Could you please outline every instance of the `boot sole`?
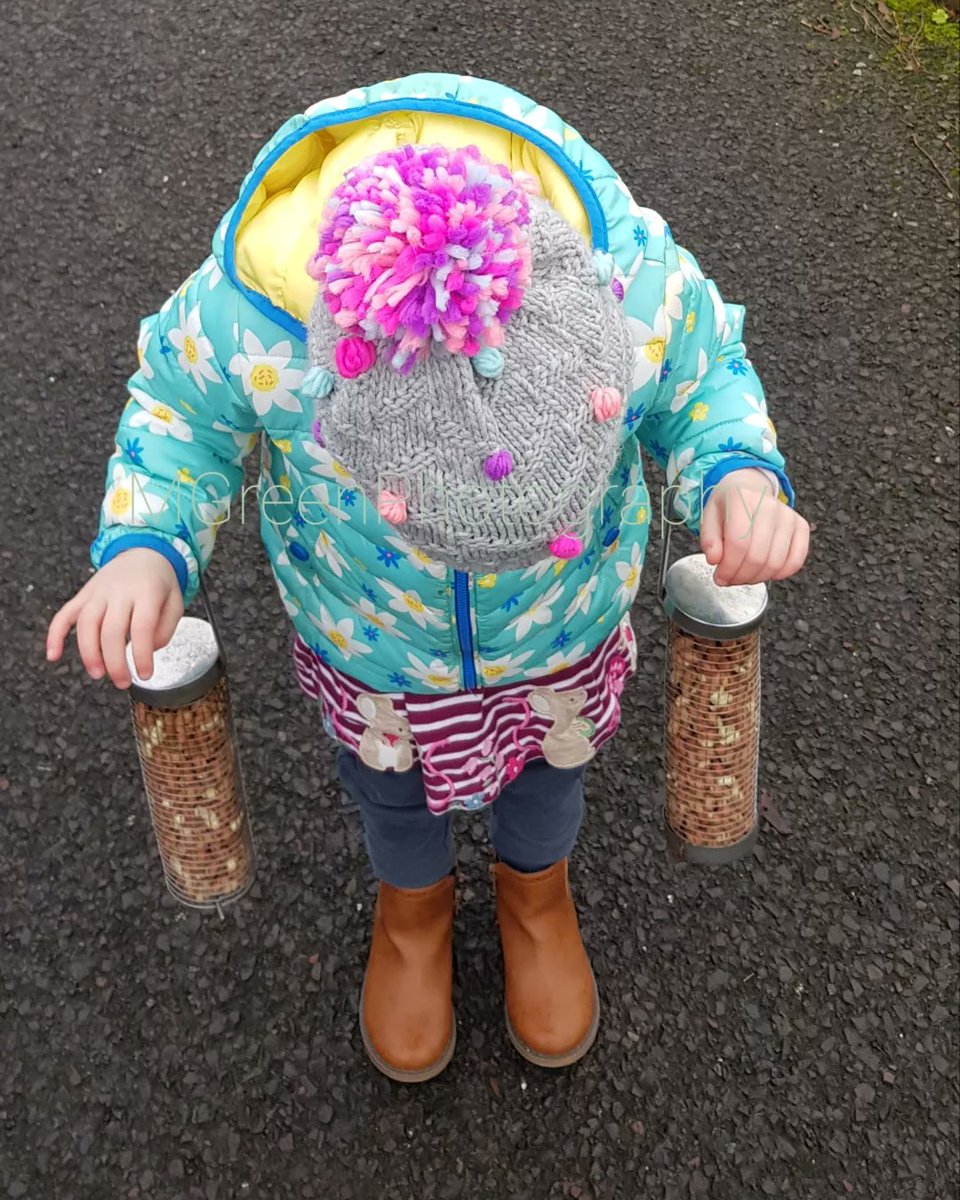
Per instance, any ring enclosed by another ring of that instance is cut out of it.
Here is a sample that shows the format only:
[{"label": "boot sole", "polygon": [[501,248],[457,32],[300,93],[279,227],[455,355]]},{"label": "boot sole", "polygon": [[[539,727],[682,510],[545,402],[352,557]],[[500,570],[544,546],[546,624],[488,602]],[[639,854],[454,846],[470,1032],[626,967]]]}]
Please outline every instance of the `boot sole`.
[{"label": "boot sole", "polygon": [[369,1039],[362,1015],[363,1009],[363,997],[361,993],[361,1003],[359,1025],[362,1040],[366,1054],[375,1067],[383,1074],[394,1082],[412,1084],[427,1082],[441,1073],[450,1063],[456,1046],[457,1032],[455,1013],[452,1014],[452,1030],[450,1039],[439,1058],[425,1067],[411,1070],[398,1068],[391,1065],[377,1052]]},{"label": "boot sole", "polygon": [[588,1031],[577,1045],[569,1051],[556,1055],[545,1055],[534,1050],[523,1042],[514,1031],[505,1005],[504,1010],[507,1033],[513,1046],[522,1057],[534,1065],[549,1069],[563,1068],[574,1064],[586,1055],[595,1042],[599,1027],[600,1013],[599,997],[595,980],[593,985],[594,999],[594,1014]]}]

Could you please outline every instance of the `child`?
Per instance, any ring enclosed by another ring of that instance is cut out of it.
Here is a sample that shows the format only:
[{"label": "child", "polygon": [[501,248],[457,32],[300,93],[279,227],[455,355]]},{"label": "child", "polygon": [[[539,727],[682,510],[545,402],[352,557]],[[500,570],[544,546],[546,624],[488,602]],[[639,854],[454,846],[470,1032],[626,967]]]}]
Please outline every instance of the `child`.
[{"label": "child", "polygon": [[456,1041],[450,982],[454,893],[451,810],[489,807],[497,913],[504,956],[507,1032],[523,1057],[548,1068],[576,1062],[595,1041],[600,1006],[567,881],[567,864],[583,815],[583,768],[619,724],[619,697],[637,659],[627,614],[636,592],[651,518],[640,445],[664,468],[676,504],[724,585],[787,578],[805,560],[809,527],[796,513],[760,385],[741,342],[743,309],[726,304],[657,214],[636,204],[608,162],[555,114],[497,83],[428,73],[352,91],[294,116],[263,149],[213,240],[213,254],[141,328],[138,363],[110,462],[99,535],[91,548],[97,572],[51,621],[46,652],[55,661],[72,626],[88,673],[127,688],[127,635],[139,675],[149,677],[153,651],[168,642],[242,485],[244,456],[261,443],[260,528],[282,598],[294,625],[296,673],[338,743],[341,781],[359,804],[379,891],[360,1009],[362,1039],[375,1066],[397,1081],[430,1079],[448,1064]]}]

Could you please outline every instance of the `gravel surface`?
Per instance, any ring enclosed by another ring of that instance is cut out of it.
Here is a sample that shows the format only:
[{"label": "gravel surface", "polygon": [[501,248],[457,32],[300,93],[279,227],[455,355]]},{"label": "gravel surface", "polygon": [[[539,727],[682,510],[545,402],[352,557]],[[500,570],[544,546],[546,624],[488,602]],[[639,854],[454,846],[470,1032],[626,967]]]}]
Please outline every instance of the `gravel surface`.
[{"label": "gravel surface", "polygon": [[[624,0],[488,3],[469,20],[440,5],[229,0],[176,5],[7,0],[0,63],[3,290],[0,375],[10,415],[1,448],[0,660],[5,692],[0,723],[0,1197],[155,1200],[302,1197],[362,1200],[501,1197],[948,1200],[957,1188],[957,369],[956,214],[952,202],[910,139],[935,147],[924,95],[883,71],[866,40],[818,38],[799,23],[832,5]],[[458,1054],[443,1078],[417,1090],[389,1084],[365,1062],[355,1020],[372,897],[354,814],[342,809],[317,715],[292,684],[286,624],[252,522],[225,530],[210,581],[226,637],[260,857],[258,884],[223,920],[181,909],[165,894],[146,816],[125,697],[84,677],[74,653],[53,669],[41,657],[49,617],[82,580],[138,322],[197,264],[262,139],[313,98],[425,66],[498,76],[559,109],[619,165],[639,198],[663,212],[731,298],[747,303],[751,349],[764,377],[803,511],[817,525],[811,562],[800,580],[776,586],[765,641],[763,783],[771,802],[755,858],[714,872],[669,863],[657,813],[662,638],[650,568],[636,612],[643,666],[626,699],[625,729],[589,774],[590,814],[572,873],[605,1010],[597,1047],[576,1069],[549,1075],[521,1063],[506,1040],[481,823],[461,821],[463,885],[457,944]]]}]

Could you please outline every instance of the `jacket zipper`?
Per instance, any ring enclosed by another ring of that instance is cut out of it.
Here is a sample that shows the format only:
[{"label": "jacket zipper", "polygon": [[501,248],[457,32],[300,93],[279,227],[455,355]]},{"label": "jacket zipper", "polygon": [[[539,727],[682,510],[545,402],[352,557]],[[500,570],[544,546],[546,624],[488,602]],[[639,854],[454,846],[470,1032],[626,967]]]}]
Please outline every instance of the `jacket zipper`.
[{"label": "jacket zipper", "polygon": [[466,572],[454,571],[454,588],[455,616],[459,649],[461,658],[462,674],[465,688],[471,690],[477,686],[477,681],[470,612],[469,585],[469,576]]}]

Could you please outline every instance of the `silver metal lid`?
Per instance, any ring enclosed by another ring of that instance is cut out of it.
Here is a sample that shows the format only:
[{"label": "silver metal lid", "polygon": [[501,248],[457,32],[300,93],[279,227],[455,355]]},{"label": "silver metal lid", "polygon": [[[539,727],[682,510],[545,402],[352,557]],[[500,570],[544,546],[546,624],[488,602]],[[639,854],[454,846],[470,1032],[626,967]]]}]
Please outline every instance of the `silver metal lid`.
[{"label": "silver metal lid", "polygon": [[205,693],[222,674],[218,645],[213,627],[204,619],[185,616],[180,619],[172,639],[165,647],[155,651],[153,658],[153,674],[147,679],[141,679],[135,670],[131,643],[126,646],[126,657],[132,680],[130,693],[133,698],[155,707],[179,707],[191,702]]},{"label": "silver metal lid", "polygon": [[718,640],[732,639],[749,632],[760,624],[768,604],[768,589],[765,583],[720,587],[713,581],[714,569],[702,553],[679,559],[667,569],[664,584],[663,606],[667,616],[687,632]]}]

